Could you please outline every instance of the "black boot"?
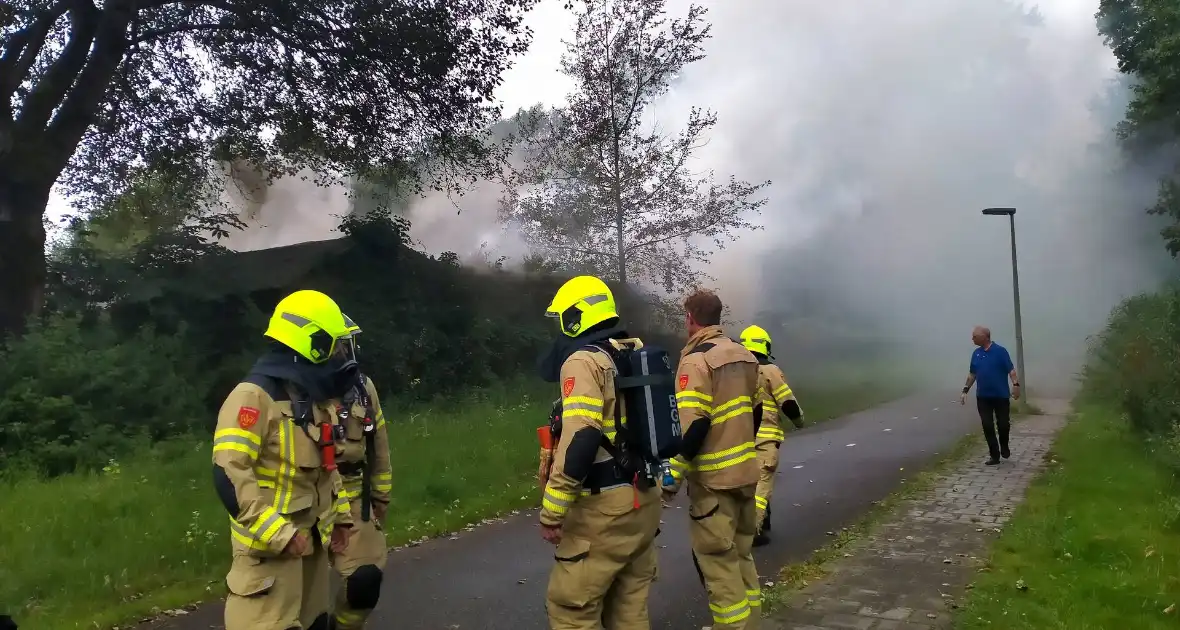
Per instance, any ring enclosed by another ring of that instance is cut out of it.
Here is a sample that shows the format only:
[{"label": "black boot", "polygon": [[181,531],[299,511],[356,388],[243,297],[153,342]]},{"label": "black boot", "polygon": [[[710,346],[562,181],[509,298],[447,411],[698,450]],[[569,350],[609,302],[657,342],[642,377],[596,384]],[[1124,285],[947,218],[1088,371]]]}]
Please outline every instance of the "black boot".
[{"label": "black boot", "polygon": [[759,531],[755,536],[753,542],[753,547],[759,547],[768,544],[770,540],[768,533],[770,529],[770,512],[768,507],[761,521]]},{"label": "black boot", "polygon": [[985,465],[992,466],[1000,464],[1000,458],[996,456],[992,456],[987,460],[985,461]]}]

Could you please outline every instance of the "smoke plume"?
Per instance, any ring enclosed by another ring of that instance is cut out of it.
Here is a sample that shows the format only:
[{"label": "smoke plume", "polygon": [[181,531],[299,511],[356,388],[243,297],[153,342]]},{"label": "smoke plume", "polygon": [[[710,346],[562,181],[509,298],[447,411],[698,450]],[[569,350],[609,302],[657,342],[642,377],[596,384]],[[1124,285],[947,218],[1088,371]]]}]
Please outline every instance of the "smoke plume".
[{"label": "smoke plume", "polygon": [[[972,325],[990,325],[996,339],[1015,350],[1007,219],[980,215],[985,206],[1015,207],[1026,352],[1032,374],[1069,374],[1084,349],[1085,336],[1099,329],[1110,308],[1123,297],[1151,288],[1174,269],[1144,208],[1155,198],[1157,172],[1148,167],[1127,168],[1111,131],[1124,112],[1128,92],[1093,24],[1098,0],[1045,0],[1035,7],[1002,0],[710,0],[708,18],[714,25],[707,58],[689,67],[657,109],[660,125],[674,130],[692,105],[710,107],[720,114],[711,142],[700,154],[699,166],[752,181],[773,179],[761,231],[745,234],[709,267],[735,321],[770,323],[779,346],[794,347],[829,337],[891,341],[929,359],[926,364],[964,370]],[[442,196],[416,201],[409,210],[414,236],[426,249],[475,256],[483,242],[497,255],[519,256],[526,248],[494,222],[499,189],[488,183],[456,203]],[[538,101],[553,105],[568,84],[557,74],[557,60],[572,23],[558,0],[545,0],[529,20],[539,39],[500,91],[509,113]],[[313,201],[312,191],[291,191],[297,208],[309,208],[303,240],[328,237],[318,222],[328,201]],[[671,0],[669,12],[682,15],[689,0]]]},{"label": "smoke plume", "polygon": [[[896,2],[852,0],[763,0],[706,3],[714,28],[707,58],[691,66],[663,107],[672,116],[695,104],[717,109],[721,118],[703,163],[752,180],[772,178],[771,201],[763,216],[765,227],[718,256],[711,270],[737,318],[820,322],[815,326],[786,327],[787,335],[822,334],[845,326],[851,334],[894,341],[958,372],[965,372],[971,326],[983,323],[1015,354],[1008,222],[1005,217],[981,216],[983,207],[1015,207],[1024,334],[1029,369],[1068,374],[1082,353],[1086,335],[1098,330],[1111,307],[1122,297],[1153,287],[1170,267],[1153,224],[1142,211],[1155,197],[1157,171],[1126,169],[1111,129],[1122,118],[1127,92],[1092,21],[1098,0],[1048,0],[1033,8],[1005,0],[903,0]],[[785,338],[786,346],[809,341]]]}]

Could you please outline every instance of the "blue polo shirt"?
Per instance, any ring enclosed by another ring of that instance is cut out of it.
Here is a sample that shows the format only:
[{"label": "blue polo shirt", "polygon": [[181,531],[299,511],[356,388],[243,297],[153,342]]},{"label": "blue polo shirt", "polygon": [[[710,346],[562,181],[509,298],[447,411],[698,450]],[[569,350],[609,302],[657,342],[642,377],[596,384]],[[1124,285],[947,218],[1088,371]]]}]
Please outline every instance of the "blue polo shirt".
[{"label": "blue polo shirt", "polygon": [[977,347],[973,352],[970,363],[970,373],[976,377],[976,397],[991,398],[1010,398],[1010,392],[1008,375],[1014,368],[1009,352],[1002,345],[992,342],[989,348]]}]

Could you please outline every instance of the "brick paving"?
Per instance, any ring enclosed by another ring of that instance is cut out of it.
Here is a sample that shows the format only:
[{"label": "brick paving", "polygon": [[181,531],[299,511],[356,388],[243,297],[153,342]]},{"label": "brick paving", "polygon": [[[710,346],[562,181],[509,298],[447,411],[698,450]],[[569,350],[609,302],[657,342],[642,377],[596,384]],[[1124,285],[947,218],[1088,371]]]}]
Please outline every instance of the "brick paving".
[{"label": "brick paving", "polygon": [[990,545],[1023,497],[1028,484],[1043,469],[1044,457],[1065,420],[1068,404],[1060,400],[1037,401],[1046,415],[1023,417],[1013,424],[1011,437],[1012,457],[997,466],[983,466],[984,456],[977,450],[949,468],[930,491],[909,500],[831,566],[827,578],[793,595],[786,606],[762,621],[763,630],[809,630],[830,629],[883,630],[951,628],[951,611],[985,561]]}]

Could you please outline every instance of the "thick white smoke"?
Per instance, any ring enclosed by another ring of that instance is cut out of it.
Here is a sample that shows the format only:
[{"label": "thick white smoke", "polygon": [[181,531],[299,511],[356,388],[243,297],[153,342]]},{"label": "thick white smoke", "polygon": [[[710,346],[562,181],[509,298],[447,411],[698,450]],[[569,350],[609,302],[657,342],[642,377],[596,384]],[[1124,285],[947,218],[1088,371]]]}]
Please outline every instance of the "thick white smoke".
[{"label": "thick white smoke", "polygon": [[[1152,170],[1127,171],[1110,128],[1122,117],[1126,94],[1092,20],[1099,0],[1044,0],[1035,8],[1004,0],[706,0],[713,31],[707,58],[689,67],[656,110],[661,125],[674,130],[693,104],[718,110],[720,121],[697,166],[753,181],[773,179],[761,231],[750,233],[719,254],[709,269],[738,320],[784,314],[836,327],[849,324],[959,361],[973,324],[989,325],[1001,342],[1013,345],[1008,234],[1005,219],[979,215],[984,206],[1016,206],[1028,363],[1076,359],[1084,341],[1121,297],[1152,287],[1169,266],[1154,225],[1142,212],[1157,193]],[[427,249],[475,257],[486,241],[493,257],[522,255],[524,246],[495,222],[498,189],[489,183],[465,198],[430,197],[412,204],[413,236]],[[556,105],[570,84],[557,73],[557,61],[573,22],[557,0],[544,0],[529,21],[538,37],[529,55],[511,72],[501,93],[509,112],[536,102]],[[329,237],[322,202],[295,187],[287,205],[267,201],[261,211],[307,213],[303,240]],[[670,0],[670,13],[682,15],[689,0]]]},{"label": "thick white smoke", "polygon": [[1016,206],[1026,347],[1030,361],[1077,357],[1086,334],[1095,331],[1117,299],[1155,285],[1163,248],[1142,210],[1155,195],[1155,172],[1122,173],[1122,159],[1110,130],[1122,115],[1123,88],[1115,84],[1114,60],[1098,36],[1093,19],[1098,0],[1047,0],[1036,9],[1005,0],[762,0],[706,3],[714,28],[708,58],[692,65],[662,108],[681,113],[694,103],[719,110],[720,121],[703,163],[754,180],[772,178],[771,201],[763,216],[766,227],[720,255],[711,270],[740,318],[768,312],[850,313],[878,333],[960,360],[973,323],[989,324],[999,340],[1013,347],[1008,228],[1004,218],[979,215],[984,206]]}]

